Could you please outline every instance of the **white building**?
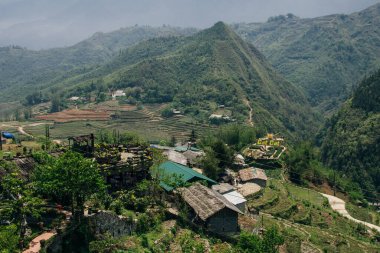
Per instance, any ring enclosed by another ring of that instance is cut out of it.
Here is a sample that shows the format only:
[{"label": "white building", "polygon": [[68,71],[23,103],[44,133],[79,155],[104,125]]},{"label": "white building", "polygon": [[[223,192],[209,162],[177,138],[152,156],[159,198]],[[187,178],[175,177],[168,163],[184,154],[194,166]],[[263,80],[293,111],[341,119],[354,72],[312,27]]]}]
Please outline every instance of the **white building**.
[{"label": "white building", "polygon": [[112,93],[112,98],[113,98],[119,97],[126,96],[126,93],[122,90],[117,90]]}]

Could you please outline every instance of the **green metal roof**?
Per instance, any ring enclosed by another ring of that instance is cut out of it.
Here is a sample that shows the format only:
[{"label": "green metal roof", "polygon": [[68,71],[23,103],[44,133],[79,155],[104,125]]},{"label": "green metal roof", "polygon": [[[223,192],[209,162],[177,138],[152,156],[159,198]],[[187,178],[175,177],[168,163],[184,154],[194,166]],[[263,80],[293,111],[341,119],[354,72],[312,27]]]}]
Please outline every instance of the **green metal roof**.
[{"label": "green metal roof", "polygon": [[[163,163],[162,163],[158,168],[162,174],[160,177],[162,178],[166,176],[175,176],[179,178],[185,182],[188,182],[193,179],[204,180],[212,184],[216,184],[217,182],[205,176],[186,166],[171,161],[167,161]],[[169,185],[162,181],[161,180],[160,185],[160,186],[164,188],[165,190],[169,191],[173,190],[173,187]]]}]

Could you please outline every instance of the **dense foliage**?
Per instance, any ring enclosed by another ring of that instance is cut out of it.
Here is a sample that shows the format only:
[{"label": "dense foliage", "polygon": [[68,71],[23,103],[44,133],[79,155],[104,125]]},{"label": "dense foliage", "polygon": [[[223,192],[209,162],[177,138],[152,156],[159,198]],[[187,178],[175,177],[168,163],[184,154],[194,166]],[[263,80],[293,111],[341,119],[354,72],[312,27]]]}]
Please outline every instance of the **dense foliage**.
[{"label": "dense foliage", "polygon": [[41,192],[50,197],[55,197],[59,199],[65,199],[70,201],[72,205],[72,211],[75,207],[83,215],[85,201],[88,200],[91,195],[97,193],[99,194],[105,191],[105,185],[103,177],[101,175],[96,162],[90,159],[84,158],[81,154],[69,151],[65,153],[57,158],[50,157],[45,160],[46,162],[38,167],[35,171],[34,176],[34,182],[36,186]]},{"label": "dense foliage", "polygon": [[311,102],[323,111],[330,111],[336,109],[337,105],[341,104],[349,93],[350,88],[358,82],[367,72],[379,68],[380,46],[379,48],[380,5],[376,4],[362,11],[347,15],[332,15],[310,19],[300,19],[293,15],[281,16],[271,19],[264,23],[253,23],[232,25],[238,34],[254,44],[265,55],[278,71],[290,81],[304,88]]},{"label": "dense foliage", "polygon": [[338,113],[333,116],[327,123],[321,135],[322,141],[322,157],[325,163],[349,176],[363,188],[367,196],[374,197],[375,192],[380,192],[380,114],[378,110],[380,98],[380,71],[372,76],[364,80],[358,87],[351,98],[345,103]]},{"label": "dense foliage", "polygon": [[[71,95],[84,95],[106,85],[110,90],[125,89],[130,97],[126,99],[144,103],[155,103],[168,102],[172,104],[172,108],[176,108],[201,120],[208,121],[208,117],[221,105],[229,108],[232,113],[231,117],[239,122],[246,121],[248,117],[249,106],[253,107],[253,119],[257,127],[276,132],[280,131],[289,136],[296,138],[309,133],[310,128],[314,128],[317,124],[311,124],[312,121],[318,122],[302,92],[293,85],[280,77],[270,66],[262,55],[251,45],[246,43],[228,27],[220,22],[210,28],[188,37],[173,37],[157,38],[146,41],[122,51],[119,56],[109,63],[83,75],[75,75],[57,84],[71,86],[75,83],[75,88],[66,91]],[[168,112],[164,110],[164,116],[171,116]]]}]

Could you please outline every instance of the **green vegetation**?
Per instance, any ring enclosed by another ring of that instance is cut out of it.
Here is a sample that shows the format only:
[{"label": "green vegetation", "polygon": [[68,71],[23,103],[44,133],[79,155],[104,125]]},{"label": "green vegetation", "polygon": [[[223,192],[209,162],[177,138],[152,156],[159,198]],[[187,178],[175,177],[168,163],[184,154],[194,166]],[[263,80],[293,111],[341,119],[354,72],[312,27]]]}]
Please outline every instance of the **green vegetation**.
[{"label": "green vegetation", "polygon": [[[41,97],[45,97],[52,102],[50,111],[58,111],[64,106],[63,99],[73,96],[98,99],[99,94],[107,90],[125,89],[128,94],[127,100],[134,100],[134,103],[170,103],[170,108],[176,108],[202,122],[208,122],[210,114],[218,110],[218,105],[224,105],[231,113],[230,118],[242,122],[248,121],[250,108],[254,108],[254,122],[257,127],[272,132],[281,132],[288,137],[294,139],[299,139],[310,134],[318,124],[319,120],[311,110],[303,93],[296,87],[279,76],[266,61],[264,57],[251,45],[245,42],[228,27],[220,22],[209,28],[189,37],[161,37],[148,40],[123,50],[108,63],[90,68],[84,68],[79,71],[72,71],[52,79],[39,89],[37,94],[28,97],[28,101],[33,104],[37,101],[42,101]],[[170,116],[165,109],[164,116]]]},{"label": "green vegetation", "polygon": [[311,189],[304,188],[278,180],[270,179],[268,183],[270,187],[266,187],[262,197],[248,200],[248,208],[260,211],[260,218],[254,226],[257,228],[263,226],[268,229],[274,226],[278,226],[280,234],[284,237],[284,248],[288,252],[302,252],[307,249],[312,250],[321,250],[327,252],[334,252],[337,250],[345,250],[345,252],[357,252],[364,248],[370,252],[376,252],[378,246],[375,241],[376,236],[371,236],[360,229],[356,223],[351,222],[332,211],[329,206],[326,199],[319,193]]},{"label": "green vegetation", "polygon": [[1,166],[8,170],[8,174],[1,177],[0,190],[0,198],[1,202],[0,207],[0,221],[10,221],[10,225],[6,226],[0,226],[0,245],[5,251],[0,252],[16,252],[16,248],[21,249],[25,246],[24,241],[26,236],[27,220],[32,217],[39,218],[41,213],[41,205],[44,203],[42,199],[36,195],[36,192],[32,185],[25,180],[21,178],[21,175],[13,164],[3,162]]},{"label": "green vegetation", "polygon": [[380,49],[378,45],[380,23],[378,18],[380,11],[380,5],[376,4],[362,11],[347,15],[332,15],[308,19],[302,19],[293,15],[281,16],[270,19],[265,23],[246,23],[232,25],[233,29],[245,39],[251,42],[264,54],[277,70],[289,80],[303,88],[307,93],[310,101],[322,111],[335,111],[338,105],[342,103],[352,87],[356,85],[364,75],[379,68]]},{"label": "green vegetation", "polygon": [[377,73],[362,81],[353,95],[343,106],[327,123],[320,135],[322,146],[322,158],[325,164],[348,176],[362,188],[365,195],[373,202],[378,201],[378,194],[380,191],[380,154],[380,112],[378,107],[380,96],[379,92],[380,88],[380,70]]},{"label": "green vegetation", "polygon": [[238,252],[245,253],[251,252],[254,253],[274,253],[278,252],[278,247],[284,243],[284,239],[278,232],[277,227],[272,227],[266,231],[262,239],[257,235],[246,233],[242,233],[239,238],[237,246],[239,250]]},{"label": "green vegetation", "polygon": [[34,171],[34,183],[36,184],[36,188],[42,193],[48,196],[57,198],[63,200],[69,201],[72,207],[72,214],[76,210],[80,212],[79,214],[83,216],[84,210],[84,204],[93,193],[103,194],[105,187],[103,177],[101,176],[96,162],[92,160],[83,158],[80,154],[68,151],[56,159],[45,154],[40,155],[45,157],[38,159],[45,161]]}]

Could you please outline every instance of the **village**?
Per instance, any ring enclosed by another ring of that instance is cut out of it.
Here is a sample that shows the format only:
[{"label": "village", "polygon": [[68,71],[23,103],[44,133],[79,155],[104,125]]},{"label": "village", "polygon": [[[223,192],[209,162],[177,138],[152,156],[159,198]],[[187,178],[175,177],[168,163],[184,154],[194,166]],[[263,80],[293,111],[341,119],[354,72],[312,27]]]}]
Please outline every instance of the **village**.
[{"label": "village", "polygon": [[[68,146],[62,147],[56,144],[54,148],[49,151],[53,156],[58,156],[69,150],[78,152],[85,157],[94,158],[99,165],[101,173],[111,193],[132,189],[141,182],[145,180],[157,180],[162,190],[160,198],[164,200],[165,212],[178,218],[181,212],[178,203],[186,203],[189,209],[187,216],[193,225],[202,228],[215,235],[230,238],[237,237],[240,231],[239,216],[248,215],[258,214],[258,210],[251,209],[247,205],[247,200],[253,198],[258,199],[263,194],[268,178],[264,169],[253,167],[246,163],[246,158],[251,162],[256,158],[251,157],[245,157],[241,154],[234,154],[233,163],[214,179],[207,177],[204,172],[201,161],[206,153],[197,146],[196,139],[191,138],[187,141],[177,143],[173,147],[154,144],[138,145],[117,143],[113,144],[99,143],[93,133],[88,135],[68,137]],[[22,154],[6,155],[11,152],[3,152],[3,159],[14,162],[19,168],[22,174],[28,177],[32,174],[37,163],[31,154],[26,153]],[[2,148],[7,151],[6,146],[12,143],[13,135],[7,132],[2,132]],[[95,211],[94,207],[87,206],[89,216],[106,215],[100,210]],[[157,154],[162,155],[163,159],[156,167],[152,166],[154,162],[154,158]],[[264,144],[254,143],[255,146],[261,145],[265,150],[271,147],[269,142]],[[116,228],[108,227],[106,232],[103,228],[102,233],[109,232],[114,235]],[[273,135],[268,134],[266,138],[273,139]],[[120,218],[119,223],[125,218]]]},{"label": "village", "polygon": [[[278,235],[272,229],[286,230],[289,226],[302,235],[314,227],[325,227],[327,219],[337,219],[336,229],[340,229],[342,219],[334,216],[325,197],[333,198],[331,190],[326,196],[317,191],[296,186],[292,183],[285,164],[288,148],[284,137],[277,133],[259,134],[257,129],[247,126],[239,126],[224,105],[214,105],[215,111],[202,123],[195,123],[179,109],[166,104],[146,105],[123,105],[119,103],[126,96],[122,90],[113,91],[111,101],[81,105],[82,97],[72,97],[67,100],[71,103],[69,108],[60,112],[46,114],[46,107],[36,113],[34,121],[2,123],[0,151],[0,177],[6,177],[12,164],[16,165],[19,175],[28,185],[34,180],[36,169],[41,166],[41,153],[47,154],[55,160],[73,152],[84,158],[95,162],[107,190],[102,200],[96,198],[97,188],[81,208],[69,207],[71,202],[45,192],[44,205],[39,206],[44,210],[40,218],[28,217],[24,221],[21,247],[25,253],[44,252],[57,252],[58,248],[69,247],[64,242],[86,248],[91,244],[91,240],[77,240],[78,226],[82,223],[88,230],[85,235],[100,241],[108,240],[109,235],[121,242],[137,236],[139,240],[134,244],[147,247],[142,241],[146,234],[155,233],[153,242],[148,240],[149,247],[162,247],[174,244],[178,246],[184,243],[180,232],[178,240],[172,243],[166,242],[156,230],[167,225],[192,233],[203,234],[208,238],[216,238],[232,245],[237,245],[245,233],[263,238],[267,235]],[[302,246],[289,235],[286,239],[287,248],[293,243]],[[313,251],[311,243],[303,246]],[[9,220],[3,219],[1,224],[8,224]],[[127,133],[131,127],[137,132]],[[350,229],[355,229],[356,224],[351,224]],[[138,136],[150,137],[150,141]],[[120,248],[129,249],[126,245]],[[221,247],[218,243],[213,247]]]}]

